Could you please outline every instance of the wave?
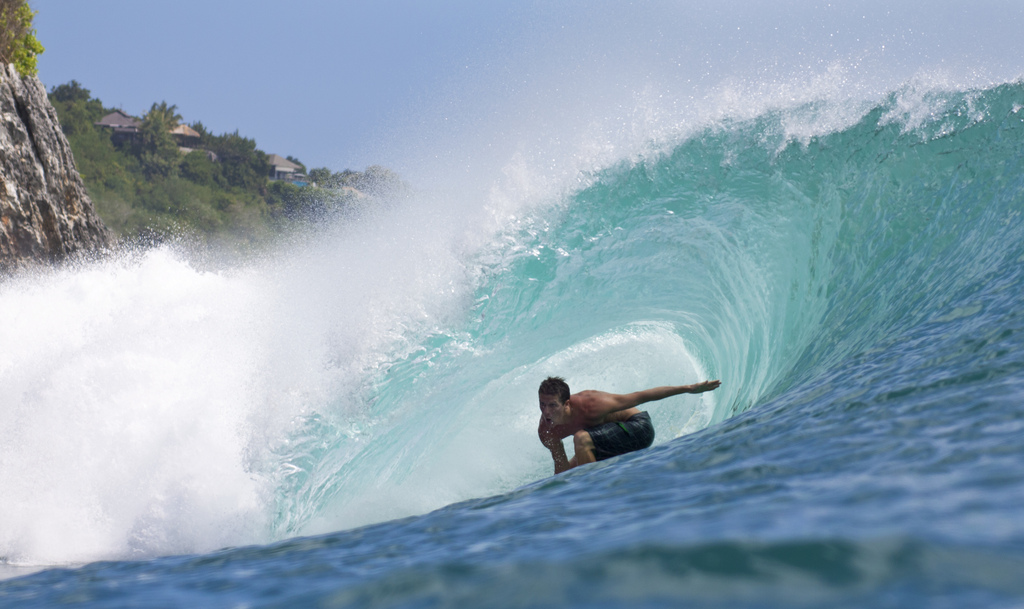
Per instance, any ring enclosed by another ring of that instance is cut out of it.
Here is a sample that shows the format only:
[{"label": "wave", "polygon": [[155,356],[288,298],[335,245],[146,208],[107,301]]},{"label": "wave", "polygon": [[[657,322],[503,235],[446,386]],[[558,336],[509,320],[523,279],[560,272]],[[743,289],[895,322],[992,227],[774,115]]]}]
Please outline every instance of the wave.
[{"label": "wave", "polygon": [[503,492],[547,474],[547,454],[534,445],[533,394],[537,380],[550,373],[565,374],[573,387],[621,391],[712,377],[726,380],[717,393],[650,406],[662,442],[724,420],[885,345],[900,329],[948,317],[975,317],[983,305],[963,298],[1020,253],[1005,246],[1019,242],[1024,89],[1016,82],[988,89],[960,91],[901,89],[852,120],[846,111],[839,128],[812,134],[805,125],[834,126],[835,109],[823,102],[770,112],[745,121],[715,123],[665,153],[626,161],[586,178],[587,185],[548,208],[521,219],[477,259],[480,269],[474,302],[458,332],[435,334],[411,357],[394,362],[375,387],[376,407],[397,412],[402,423],[388,430],[413,445],[381,454],[372,443],[357,467],[368,479],[353,485],[350,470],[322,483],[334,493],[323,530],[373,521],[382,511],[393,517],[405,515],[409,502],[437,506],[472,495],[475,489]]},{"label": "wave", "polygon": [[236,268],[207,268],[167,246],[101,263],[10,279],[0,287],[0,317],[16,321],[0,328],[0,382],[6,389],[0,416],[0,554],[10,563],[48,563],[193,552],[356,526],[423,512],[469,498],[507,492],[550,474],[549,457],[536,440],[535,385],[546,374],[564,374],[574,389],[634,390],[639,387],[722,378],[723,388],[700,398],[684,397],[650,405],[661,445],[786,394],[812,396],[826,381],[912,329],[947,322],[982,323],[993,301],[981,291],[1012,299],[1024,256],[1020,211],[1024,181],[1024,85],[1010,83],[983,89],[953,90],[909,85],[876,102],[815,101],[712,122],[573,179],[574,186],[531,200],[457,203],[420,200],[325,228],[303,241]]}]

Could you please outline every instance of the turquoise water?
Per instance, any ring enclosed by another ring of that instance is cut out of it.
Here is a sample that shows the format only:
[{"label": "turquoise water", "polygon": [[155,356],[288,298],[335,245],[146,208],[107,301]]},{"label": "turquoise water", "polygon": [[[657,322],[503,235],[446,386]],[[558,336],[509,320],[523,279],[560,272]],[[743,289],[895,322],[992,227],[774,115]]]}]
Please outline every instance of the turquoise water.
[{"label": "turquoise water", "polygon": [[[976,90],[903,88],[874,103],[823,101],[710,124],[647,152],[581,175],[577,185],[543,201],[486,216],[426,208],[414,201],[330,227],[266,260],[230,269],[208,268],[172,248],[127,254],[116,261],[12,280],[0,287],[3,316],[36,321],[33,344],[8,327],[0,373],[12,401],[2,417],[0,547],[8,578],[0,583],[0,601],[11,606],[456,606],[1017,607],[1024,601],[1024,453],[1024,319],[1019,304],[1024,278],[1024,84],[1012,83]],[[563,374],[573,388],[618,391],[719,377],[721,390],[649,404],[658,435],[653,448],[551,477],[550,457],[536,439],[535,385],[547,374]]]}]

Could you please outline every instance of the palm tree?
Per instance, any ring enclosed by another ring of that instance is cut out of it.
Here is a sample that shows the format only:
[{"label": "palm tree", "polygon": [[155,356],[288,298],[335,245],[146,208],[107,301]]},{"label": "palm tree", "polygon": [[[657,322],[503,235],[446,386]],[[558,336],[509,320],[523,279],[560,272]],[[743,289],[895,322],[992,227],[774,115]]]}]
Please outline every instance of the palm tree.
[{"label": "palm tree", "polygon": [[168,130],[176,128],[180,123],[182,119],[181,115],[176,113],[177,105],[168,105],[166,101],[163,101],[158,104],[154,103],[145,118],[154,118],[159,117]]}]

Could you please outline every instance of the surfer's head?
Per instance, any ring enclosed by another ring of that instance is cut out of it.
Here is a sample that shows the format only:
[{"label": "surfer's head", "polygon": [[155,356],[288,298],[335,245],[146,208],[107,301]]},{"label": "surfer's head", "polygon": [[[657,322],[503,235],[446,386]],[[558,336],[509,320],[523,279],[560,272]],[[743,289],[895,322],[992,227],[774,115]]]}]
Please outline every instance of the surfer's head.
[{"label": "surfer's head", "polygon": [[561,425],[567,421],[570,414],[569,407],[569,387],[561,377],[548,377],[537,391],[537,396],[541,404],[541,417],[551,425]]},{"label": "surfer's head", "polygon": [[557,397],[560,403],[564,403],[569,400],[571,393],[569,387],[564,378],[560,377],[547,377],[541,384],[538,391],[538,395],[547,395]]},{"label": "surfer's head", "polygon": [[565,380],[559,377],[549,377],[543,381],[538,390],[539,404],[543,419],[550,425],[557,425],[565,423],[570,415],[570,409],[568,403],[570,396],[569,388]]}]

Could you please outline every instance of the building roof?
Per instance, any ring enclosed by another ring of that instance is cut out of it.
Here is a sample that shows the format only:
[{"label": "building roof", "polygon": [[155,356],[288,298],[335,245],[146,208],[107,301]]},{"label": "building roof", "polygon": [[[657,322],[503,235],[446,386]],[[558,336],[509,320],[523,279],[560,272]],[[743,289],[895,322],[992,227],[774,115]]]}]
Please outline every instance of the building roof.
[{"label": "building roof", "polygon": [[185,124],[181,124],[176,127],[170,130],[170,134],[180,135],[188,137],[193,137],[197,138],[201,137],[199,133]]},{"label": "building roof", "polygon": [[120,128],[138,128],[142,124],[140,120],[127,114],[120,110],[115,110],[102,118],[94,124],[98,126]]},{"label": "building roof", "polygon": [[285,158],[275,154],[270,154],[268,157],[269,164],[279,172],[291,172],[300,171],[302,167],[290,161]]}]

